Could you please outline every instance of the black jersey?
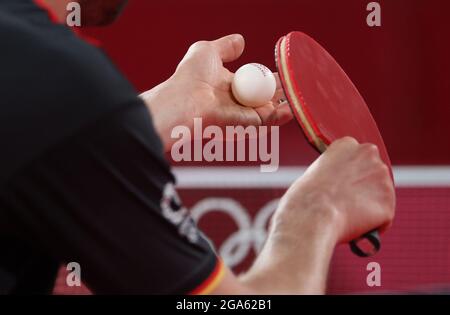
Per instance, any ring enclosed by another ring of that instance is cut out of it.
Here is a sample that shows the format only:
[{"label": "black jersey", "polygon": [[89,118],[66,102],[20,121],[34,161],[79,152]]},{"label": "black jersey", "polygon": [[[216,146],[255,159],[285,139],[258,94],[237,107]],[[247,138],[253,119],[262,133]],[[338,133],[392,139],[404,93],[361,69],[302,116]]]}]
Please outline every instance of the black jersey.
[{"label": "black jersey", "polygon": [[44,293],[51,291],[58,267],[63,263],[76,262],[80,264],[82,281],[95,293],[188,293],[203,288],[218,276],[221,265],[206,239],[197,228],[177,197],[170,168],[164,157],[161,143],[153,127],[150,113],[134,89],[113,65],[101,50],[83,41],[65,26],[51,21],[49,13],[30,0],[1,0],[0,5],[0,246],[0,292]]}]

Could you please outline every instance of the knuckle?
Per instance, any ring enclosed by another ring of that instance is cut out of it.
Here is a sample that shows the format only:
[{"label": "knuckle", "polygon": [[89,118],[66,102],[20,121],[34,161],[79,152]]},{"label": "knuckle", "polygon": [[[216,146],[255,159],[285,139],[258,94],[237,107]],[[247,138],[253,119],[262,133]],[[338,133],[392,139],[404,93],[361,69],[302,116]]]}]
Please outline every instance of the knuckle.
[{"label": "knuckle", "polygon": [[361,149],[361,157],[368,161],[370,163],[377,169],[381,172],[384,172],[389,173],[389,170],[381,158],[378,147],[376,145],[372,144],[365,144]]},{"label": "knuckle", "polygon": [[390,173],[389,168],[386,164],[381,162],[380,165],[381,163],[380,167],[380,171],[385,174],[388,179],[389,177],[389,183],[390,181]]},{"label": "knuckle", "polygon": [[366,153],[371,157],[378,157],[379,155],[379,151],[377,146],[373,144],[369,143],[367,143],[362,145],[361,146],[361,150]]},{"label": "knuckle", "polygon": [[340,139],[342,143],[348,144],[351,145],[357,145],[358,143],[358,142],[355,138],[348,136],[346,136]]},{"label": "knuckle", "polygon": [[379,155],[379,151],[378,146],[377,146],[374,144],[368,144],[368,151],[372,154],[374,154]]},{"label": "knuckle", "polygon": [[382,189],[388,193],[390,194],[394,194],[395,190],[390,174],[389,168],[384,164],[380,164],[378,168],[378,177],[379,183]]},{"label": "knuckle", "polygon": [[190,46],[189,50],[194,51],[204,49],[208,47],[209,47],[210,43],[207,41],[197,41]]},{"label": "knuckle", "polygon": [[354,138],[352,137],[346,136],[344,137],[339,139],[334,142],[333,142],[332,146],[340,147],[349,146],[354,146],[358,145],[358,141]]}]

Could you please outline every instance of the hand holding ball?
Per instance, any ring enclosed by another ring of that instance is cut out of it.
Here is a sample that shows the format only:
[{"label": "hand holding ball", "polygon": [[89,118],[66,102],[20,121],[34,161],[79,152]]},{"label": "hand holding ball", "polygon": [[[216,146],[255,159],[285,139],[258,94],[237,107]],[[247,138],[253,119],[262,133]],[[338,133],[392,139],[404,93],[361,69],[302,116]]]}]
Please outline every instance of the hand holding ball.
[{"label": "hand holding ball", "polygon": [[255,63],[251,63],[243,66],[236,71],[232,84],[232,92],[237,101],[244,106],[253,107],[259,107],[265,105],[273,99],[276,89],[276,80],[274,75],[266,66]]}]

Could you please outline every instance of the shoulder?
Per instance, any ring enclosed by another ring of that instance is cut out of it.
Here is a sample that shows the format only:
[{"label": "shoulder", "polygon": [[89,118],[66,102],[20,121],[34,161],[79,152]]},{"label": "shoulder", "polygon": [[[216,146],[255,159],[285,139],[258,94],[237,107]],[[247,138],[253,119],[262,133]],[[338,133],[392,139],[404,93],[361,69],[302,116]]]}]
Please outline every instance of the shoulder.
[{"label": "shoulder", "polygon": [[90,45],[79,38],[69,29],[62,25],[56,25],[47,20],[40,23],[32,23],[26,20],[19,19],[13,16],[0,14],[0,33],[2,40],[2,45],[5,49],[0,60],[0,68],[9,70],[0,74],[0,79],[5,89],[13,86],[35,90],[35,97],[45,98],[52,94],[67,95],[73,98],[91,98],[95,96],[94,100],[102,100],[111,106],[115,103],[122,103],[131,97],[135,97],[137,93],[101,49]]},{"label": "shoulder", "polygon": [[0,118],[0,143],[3,153],[0,159],[0,177],[4,177],[10,171],[21,165],[49,147],[76,133],[84,127],[119,109],[142,103],[134,89],[101,50],[86,43],[80,39],[70,30],[61,25],[54,25],[44,19],[29,21],[20,19],[12,15],[0,12],[0,37],[2,41],[2,56],[0,64],[0,99],[2,104]]}]

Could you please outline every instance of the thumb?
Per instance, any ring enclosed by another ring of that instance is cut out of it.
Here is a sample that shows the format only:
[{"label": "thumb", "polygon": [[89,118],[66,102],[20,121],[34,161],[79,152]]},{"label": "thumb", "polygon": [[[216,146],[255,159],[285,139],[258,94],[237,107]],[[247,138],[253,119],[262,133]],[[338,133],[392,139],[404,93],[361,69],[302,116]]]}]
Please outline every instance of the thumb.
[{"label": "thumb", "polygon": [[242,54],[244,50],[245,45],[245,41],[242,35],[238,34],[232,34],[234,35],[229,35],[216,40],[211,42],[212,45],[219,55],[223,62],[231,62],[239,58]]}]

